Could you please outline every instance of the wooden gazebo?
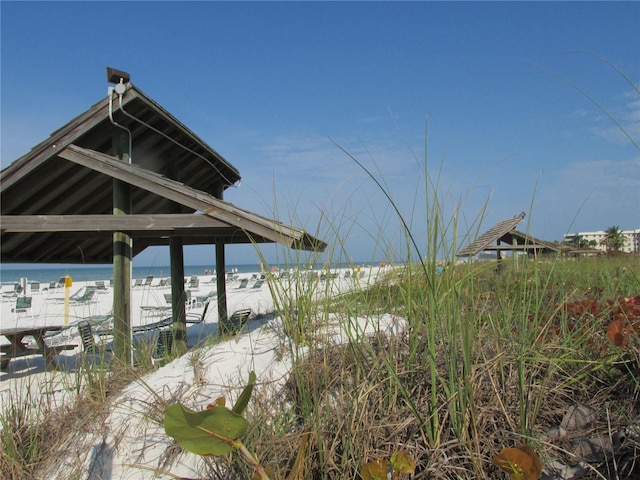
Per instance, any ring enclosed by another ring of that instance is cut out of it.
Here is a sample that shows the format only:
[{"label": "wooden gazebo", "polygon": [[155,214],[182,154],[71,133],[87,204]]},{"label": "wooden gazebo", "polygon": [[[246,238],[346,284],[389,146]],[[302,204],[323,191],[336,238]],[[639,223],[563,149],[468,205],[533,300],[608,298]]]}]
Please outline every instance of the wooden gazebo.
[{"label": "wooden gazebo", "polygon": [[496,252],[497,259],[501,259],[503,252],[524,252],[530,255],[536,256],[540,254],[561,253],[570,253],[573,249],[563,245],[538,239],[526,233],[520,232],[514,228],[525,219],[525,213],[523,212],[512,218],[499,222],[472,242],[472,243],[457,253],[457,257],[471,257],[483,252]]},{"label": "wooden gazebo", "polygon": [[277,242],[296,249],[323,250],[326,244],[304,231],[252,213],[222,200],[224,190],[240,181],[240,174],[231,164],[153,100],[132,84],[124,72],[120,78],[110,78],[116,85],[109,89],[108,96],[56,131],[48,139],[1,171],[0,219],[1,261],[5,263],[114,264],[114,316],[116,353],[126,360],[130,347],[130,313],[129,308],[131,259],[149,246],[170,245],[174,332],[178,349],[186,337],[183,250],[183,245],[206,244],[215,245],[219,320],[227,317],[224,248],[225,244]]}]

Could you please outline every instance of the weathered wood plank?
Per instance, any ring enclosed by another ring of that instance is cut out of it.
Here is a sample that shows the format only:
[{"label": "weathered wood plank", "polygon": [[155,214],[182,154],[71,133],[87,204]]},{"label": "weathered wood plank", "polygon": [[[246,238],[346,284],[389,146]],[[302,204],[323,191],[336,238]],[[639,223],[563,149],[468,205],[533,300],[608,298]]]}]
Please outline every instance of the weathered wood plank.
[{"label": "weathered wood plank", "polygon": [[306,232],[260,216],[247,211],[202,192],[158,174],[133,165],[120,163],[115,158],[105,154],[73,145],[70,145],[58,155],[66,159],[148,191],[162,196],[170,200],[209,215],[224,222],[278,243],[291,247],[323,250],[327,244],[309,236]]},{"label": "weathered wood plank", "polygon": [[191,214],[133,214],[125,216],[101,215],[8,215],[0,216],[0,227],[3,232],[96,232],[104,231],[109,232],[121,230],[130,230],[171,231],[179,229],[189,229],[198,228],[205,229],[229,227],[229,224],[205,215]]}]

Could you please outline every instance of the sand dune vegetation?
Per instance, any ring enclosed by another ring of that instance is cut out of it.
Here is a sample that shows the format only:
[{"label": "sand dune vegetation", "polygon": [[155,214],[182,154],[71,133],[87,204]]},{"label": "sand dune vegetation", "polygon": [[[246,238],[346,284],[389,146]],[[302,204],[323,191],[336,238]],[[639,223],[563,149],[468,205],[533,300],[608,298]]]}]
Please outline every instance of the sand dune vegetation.
[{"label": "sand dune vegetation", "polygon": [[[378,269],[375,281],[345,289],[338,295],[318,295],[318,289],[331,288],[332,278],[301,276],[296,280],[269,280],[273,309],[236,338],[218,338],[161,367],[149,364],[129,372],[116,368],[80,367],[68,381],[76,391],[75,401],[57,405],[34,401],[13,402],[4,396],[0,416],[2,426],[0,464],[3,478],[246,478],[255,478],[255,466],[232,449],[219,456],[199,456],[172,439],[163,429],[166,409],[179,403],[200,412],[224,395],[230,408],[249,378],[247,367],[258,372],[251,396],[241,414],[247,423],[239,442],[255,455],[268,478],[385,478],[392,457],[402,453],[411,467],[411,473],[395,472],[397,478],[627,479],[640,477],[640,401],[640,259],[634,256],[573,259],[554,258],[533,261],[522,258],[497,272],[493,262],[450,265],[437,275],[434,265],[414,264]],[[114,418],[127,423],[147,422],[132,445],[111,436]],[[210,370],[225,355],[227,378]],[[246,357],[229,353],[232,344],[252,350]],[[110,465],[106,469],[96,458],[110,451]],[[133,404],[126,391],[137,391],[138,406]],[[175,382],[171,372],[181,372],[181,382]],[[269,360],[263,363],[259,356],[269,350]],[[155,451],[150,457],[137,449]],[[530,455],[540,459],[538,468]]]}]

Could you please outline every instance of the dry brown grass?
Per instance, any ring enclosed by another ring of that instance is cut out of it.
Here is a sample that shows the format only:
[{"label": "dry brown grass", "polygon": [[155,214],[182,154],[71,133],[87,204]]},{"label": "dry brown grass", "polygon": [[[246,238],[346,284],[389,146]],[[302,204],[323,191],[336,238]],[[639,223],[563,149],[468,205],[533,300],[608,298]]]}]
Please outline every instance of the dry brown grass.
[{"label": "dry brown grass", "polygon": [[[469,422],[462,436],[456,435],[450,425],[447,407],[449,400],[441,391],[437,394],[442,408],[438,413],[441,427],[437,443],[430,445],[411,408],[403,402],[395,384],[369,352],[342,345],[329,347],[311,353],[297,368],[304,377],[291,376],[282,398],[275,404],[273,398],[256,398],[252,422],[256,427],[247,440],[282,478],[294,460],[302,432],[312,431],[310,452],[307,459],[309,479],[329,478],[333,479],[356,478],[363,463],[374,458],[388,458],[395,450],[406,449],[417,462],[414,479],[437,479],[506,478],[491,462],[492,457],[504,447],[524,442],[533,443],[544,459],[553,456],[571,463],[571,440],[581,436],[614,436],[640,417],[640,390],[636,372],[625,372],[615,368],[602,369],[595,365],[563,371],[555,369],[552,373],[544,362],[532,362],[529,368],[532,396],[540,399],[536,420],[529,439],[519,435],[519,384],[516,362],[487,358],[475,364],[473,377],[475,422]],[[410,392],[412,398],[420,411],[427,412],[429,394],[428,369],[406,364],[405,353],[409,351],[408,336],[400,338],[379,337],[371,342],[374,352],[383,357],[391,349],[396,352],[397,376]],[[559,425],[568,409],[577,404],[589,406],[598,412],[598,419],[589,429],[561,439],[541,440]],[[631,469],[625,475],[620,464],[620,478],[640,478],[640,467],[629,460],[640,453],[640,438],[628,437],[626,446],[618,453],[618,461]],[[582,478],[589,479],[617,478],[611,474],[612,461],[596,465]],[[278,415],[289,416],[288,434],[273,428],[274,408]],[[318,410],[307,417],[299,406],[309,403],[309,395]],[[446,364],[438,365],[439,375],[447,375]],[[369,366],[368,371],[362,368],[363,362]],[[309,380],[300,385],[300,377]],[[495,346],[489,345],[486,350],[495,350]]]}]

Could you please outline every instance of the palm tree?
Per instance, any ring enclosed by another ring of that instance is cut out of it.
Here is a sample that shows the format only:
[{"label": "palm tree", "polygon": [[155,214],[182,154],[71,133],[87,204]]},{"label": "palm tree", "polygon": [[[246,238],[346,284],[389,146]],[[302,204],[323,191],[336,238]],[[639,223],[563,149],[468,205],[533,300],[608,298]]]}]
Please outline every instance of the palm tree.
[{"label": "palm tree", "polygon": [[623,247],[626,242],[626,238],[623,233],[618,226],[613,226],[605,230],[605,236],[601,243],[606,247],[607,251],[619,251]]}]

